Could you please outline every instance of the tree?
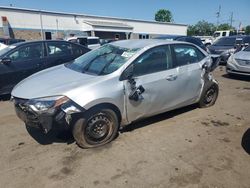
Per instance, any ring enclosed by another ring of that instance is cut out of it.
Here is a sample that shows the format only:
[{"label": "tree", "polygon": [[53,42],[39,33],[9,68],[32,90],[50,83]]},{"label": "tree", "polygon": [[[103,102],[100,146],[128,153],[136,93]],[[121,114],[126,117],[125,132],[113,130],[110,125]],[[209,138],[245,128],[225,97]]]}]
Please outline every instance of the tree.
[{"label": "tree", "polygon": [[194,25],[192,25],[188,26],[187,34],[190,36],[192,35],[196,35],[203,36],[207,35],[209,36],[213,34],[216,29],[215,25],[211,23],[207,22],[203,20],[198,22]]},{"label": "tree", "polygon": [[174,21],[173,18],[171,11],[165,9],[161,9],[157,11],[155,15],[155,21],[164,22],[172,22]]},{"label": "tree", "polygon": [[245,27],[245,33],[246,35],[250,35],[250,25],[249,25]]},{"label": "tree", "polygon": [[235,30],[235,28],[231,27],[229,24],[225,23],[221,24],[220,24],[217,29],[218,30]]}]

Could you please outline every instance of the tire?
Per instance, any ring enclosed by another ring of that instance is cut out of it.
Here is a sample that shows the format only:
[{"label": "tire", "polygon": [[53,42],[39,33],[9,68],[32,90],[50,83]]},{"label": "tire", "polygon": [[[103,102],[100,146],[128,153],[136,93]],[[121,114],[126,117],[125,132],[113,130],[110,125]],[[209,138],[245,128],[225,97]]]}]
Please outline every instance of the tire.
[{"label": "tire", "polygon": [[219,92],[219,88],[217,84],[213,83],[213,84],[205,89],[201,96],[199,103],[199,107],[202,108],[210,107],[210,106],[214,105],[217,99]]},{"label": "tire", "polygon": [[80,147],[85,148],[92,148],[101,146],[106,144],[110,142],[114,139],[118,132],[119,124],[118,119],[116,114],[113,110],[109,109],[97,109],[95,110],[91,110],[85,114],[85,117],[82,117],[77,120],[74,125],[72,131],[73,136],[76,142]]}]

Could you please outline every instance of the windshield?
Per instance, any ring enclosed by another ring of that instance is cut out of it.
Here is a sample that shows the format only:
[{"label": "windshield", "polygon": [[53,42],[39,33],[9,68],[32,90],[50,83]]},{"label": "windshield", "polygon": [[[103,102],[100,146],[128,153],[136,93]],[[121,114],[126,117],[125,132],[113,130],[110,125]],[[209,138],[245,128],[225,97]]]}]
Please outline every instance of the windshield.
[{"label": "windshield", "polygon": [[97,75],[104,75],[109,74],[115,71],[121,67],[124,63],[136,53],[139,49],[129,49],[116,46],[109,44],[107,44],[95,50],[89,52],[81,56],[75,60],[71,63],[66,64],[65,66],[73,70],[83,73],[87,73]]},{"label": "windshield", "polygon": [[216,38],[220,36],[220,33],[219,32],[215,32],[213,35],[214,38]]},{"label": "windshield", "polygon": [[250,46],[247,46],[244,50],[244,51],[248,51],[249,53],[250,49]]},{"label": "windshield", "polygon": [[17,46],[12,45],[10,46],[9,46],[1,50],[0,51],[0,56],[2,56],[6,53],[12,49],[16,47]]},{"label": "windshield", "polygon": [[235,45],[235,41],[236,39],[232,37],[228,38],[229,37],[224,37],[222,38],[221,38],[216,41],[215,41],[213,45],[218,46],[234,46]]}]

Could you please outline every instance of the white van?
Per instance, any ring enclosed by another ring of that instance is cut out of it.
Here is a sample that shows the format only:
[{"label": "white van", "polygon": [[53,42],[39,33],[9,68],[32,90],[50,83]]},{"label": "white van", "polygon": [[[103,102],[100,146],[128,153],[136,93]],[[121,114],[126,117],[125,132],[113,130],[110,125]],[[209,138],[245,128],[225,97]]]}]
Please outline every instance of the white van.
[{"label": "white van", "polygon": [[95,37],[83,36],[75,36],[73,37],[67,38],[66,40],[71,42],[78,43],[87,47],[91,49],[94,49],[100,47],[100,41],[99,37]]}]

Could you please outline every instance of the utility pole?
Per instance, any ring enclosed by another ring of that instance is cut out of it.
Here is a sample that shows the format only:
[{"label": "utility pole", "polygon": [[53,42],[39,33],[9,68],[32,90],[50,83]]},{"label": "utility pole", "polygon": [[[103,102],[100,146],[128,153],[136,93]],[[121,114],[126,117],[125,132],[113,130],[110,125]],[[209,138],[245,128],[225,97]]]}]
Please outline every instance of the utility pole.
[{"label": "utility pole", "polygon": [[56,19],[56,30],[57,40],[59,38],[58,27],[58,19]]},{"label": "utility pole", "polygon": [[44,36],[43,27],[42,14],[41,9],[40,11],[40,18],[41,32],[41,36],[42,40],[44,40]]},{"label": "utility pole", "polygon": [[232,29],[232,25],[234,21],[233,18],[233,12],[231,12],[230,19],[230,26]]},{"label": "utility pole", "polygon": [[217,23],[217,29],[219,25],[219,21],[221,13],[221,5],[219,5],[219,9],[217,13],[216,11]]}]

